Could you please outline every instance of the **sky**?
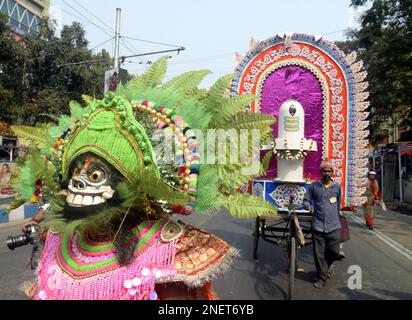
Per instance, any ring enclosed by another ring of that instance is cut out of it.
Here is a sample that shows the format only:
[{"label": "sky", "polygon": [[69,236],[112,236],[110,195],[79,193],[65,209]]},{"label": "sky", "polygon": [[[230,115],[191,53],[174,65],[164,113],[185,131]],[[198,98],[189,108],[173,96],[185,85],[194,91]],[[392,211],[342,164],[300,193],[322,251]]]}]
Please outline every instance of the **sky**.
[{"label": "sky", "polygon": [[[132,0],[51,0],[50,15],[58,22],[57,31],[64,25],[77,21],[83,25],[90,48],[97,52],[104,48],[113,56],[116,8],[121,8],[121,20],[120,33],[122,37],[120,51],[121,56],[173,49],[177,46],[185,46],[185,51],[168,53],[171,57],[165,81],[186,71],[207,69],[213,72],[202,82],[201,87],[209,87],[221,76],[233,72],[237,64],[235,52],[244,55],[249,49],[249,42],[251,37],[261,41],[278,33],[297,32],[321,36],[331,41],[345,40],[344,31],[357,26],[356,18],[358,11],[349,6],[351,0],[235,0],[205,0],[201,1],[191,0],[152,0],[148,1]],[[153,55],[142,58],[128,58],[122,66],[132,74],[142,74],[148,66],[148,62],[157,60],[162,55]],[[138,41],[131,38],[169,44],[169,46]]]}]

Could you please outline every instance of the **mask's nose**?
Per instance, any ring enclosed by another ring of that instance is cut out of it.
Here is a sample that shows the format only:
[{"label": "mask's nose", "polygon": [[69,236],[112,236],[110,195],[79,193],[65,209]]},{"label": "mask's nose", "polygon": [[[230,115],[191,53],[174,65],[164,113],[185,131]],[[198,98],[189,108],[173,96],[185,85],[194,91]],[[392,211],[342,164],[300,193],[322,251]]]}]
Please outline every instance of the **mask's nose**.
[{"label": "mask's nose", "polygon": [[86,183],[86,182],[81,179],[77,178],[73,178],[73,186],[78,189],[83,190],[81,189],[86,189],[87,184]]}]

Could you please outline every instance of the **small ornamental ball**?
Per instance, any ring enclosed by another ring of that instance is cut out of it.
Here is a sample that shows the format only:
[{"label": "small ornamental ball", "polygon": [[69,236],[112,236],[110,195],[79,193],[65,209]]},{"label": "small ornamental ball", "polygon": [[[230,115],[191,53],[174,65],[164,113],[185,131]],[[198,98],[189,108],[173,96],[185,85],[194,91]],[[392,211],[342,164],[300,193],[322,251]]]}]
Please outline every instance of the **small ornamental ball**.
[{"label": "small ornamental ball", "polygon": [[169,126],[172,122],[169,118],[166,118],[166,122]]},{"label": "small ornamental ball", "polygon": [[186,177],[185,179],[184,177],[184,182],[187,184],[191,183],[190,182],[190,178]]},{"label": "small ornamental ball", "polygon": [[189,175],[190,173],[190,169],[186,169],[184,173],[186,174],[184,175]]},{"label": "small ornamental ball", "polygon": [[156,110],[152,109],[150,109],[150,113],[153,115],[157,114],[156,113]]},{"label": "small ornamental ball", "polygon": [[158,296],[156,292],[154,291],[152,291],[149,296],[150,300],[157,300]]},{"label": "small ornamental ball", "polygon": [[185,167],[188,168],[190,168],[191,163],[189,161],[185,163]]},{"label": "small ornamental ball", "polygon": [[162,114],[160,112],[156,112],[155,114],[157,117],[161,117]]},{"label": "small ornamental ball", "polygon": [[132,282],[133,286],[138,287],[136,286],[140,286],[142,282],[141,278],[137,277],[133,279]]},{"label": "small ornamental ball", "polygon": [[128,294],[132,296],[136,295],[137,291],[136,289],[128,289]]},{"label": "small ornamental ball", "polygon": [[43,290],[41,291],[40,291],[38,295],[41,300],[43,300],[47,299],[47,295],[45,291]]},{"label": "small ornamental ball", "polygon": [[150,275],[150,270],[147,268],[143,268],[141,272],[141,273],[144,277],[148,277],[146,276]]},{"label": "small ornamental ball", "polygon": [[158,270],[154,270],[153,275],[154,273],[155,278],[157,278],[157,279],[161,277],[162,277],[163,273],[162,271],[157,269]]},{"label": "small ornamental ball", "polygon": [[133,285],[131,280],[125,280],[124,282],[124,286],[127,290],[128,289],[132,288]]}]

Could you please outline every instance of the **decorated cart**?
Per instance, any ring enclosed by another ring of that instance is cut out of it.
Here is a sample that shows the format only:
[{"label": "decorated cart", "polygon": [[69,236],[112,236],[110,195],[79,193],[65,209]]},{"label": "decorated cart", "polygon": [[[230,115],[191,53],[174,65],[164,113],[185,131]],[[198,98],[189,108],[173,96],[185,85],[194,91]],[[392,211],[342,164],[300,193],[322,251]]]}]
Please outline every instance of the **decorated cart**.
[{"label": "decorated cart", "polygon": [[[255,227],[254,256],[256,257],[259,237],[277,244],[282,243],[287,250],[287,265],[290,271],[289,299],[292,295],[294,271],[297,267],[297,246],[305,244],[310,228],[301,227],[297,220],[305,221],[305,210],[302,204],[306,190],[312,181],[320,179],[319,164],[327,158],[332,162],[335,169],[333,178],[342,186],[342,198],[341,207],[360,206],[365,200],[364,196],[367,168],[368,120],[367,83],[362,61],[356,61],[356,52],[347,55],[334,44],[321,38],[299,33],[289,35],[276,35],[263,41],[250,40],[251,50],[243,57],[238,55],[239,64],[236,69],[236,77],[232,84],[232,91],[234,95],[254,94],[258,98],[247,108],[252,112],[275,115],[278,120],[273,129],[274,145],[268,147],[273,153],[266,175],[251,182],[248,191],[255,195],[262,197],[277,207],[280,213],[279,222],[269,225],[265,219],[257,218]],[[287,222],[286,227],[278,224]],[[283,231],[283,235],[276,234]]]}]

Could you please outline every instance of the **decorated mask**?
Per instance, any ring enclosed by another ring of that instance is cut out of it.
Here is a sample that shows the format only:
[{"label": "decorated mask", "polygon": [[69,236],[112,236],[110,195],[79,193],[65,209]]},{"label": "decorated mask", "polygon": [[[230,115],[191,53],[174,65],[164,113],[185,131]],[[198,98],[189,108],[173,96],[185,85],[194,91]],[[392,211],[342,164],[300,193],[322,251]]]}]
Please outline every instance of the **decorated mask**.
[{"label": "decorated mask", "polygon": [[85,153],[75,159],[72,164],[71,173],[71,177],[68,184],[68,194],[66,198],[67,205],[73,207],[86,207],[100,205],[112,199],[115,192],[114,187],[120,181],[120,176],[108,162],[97,156],[91,153]]}]

